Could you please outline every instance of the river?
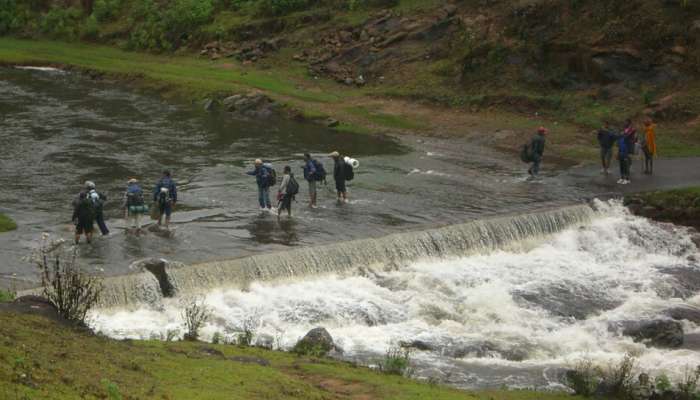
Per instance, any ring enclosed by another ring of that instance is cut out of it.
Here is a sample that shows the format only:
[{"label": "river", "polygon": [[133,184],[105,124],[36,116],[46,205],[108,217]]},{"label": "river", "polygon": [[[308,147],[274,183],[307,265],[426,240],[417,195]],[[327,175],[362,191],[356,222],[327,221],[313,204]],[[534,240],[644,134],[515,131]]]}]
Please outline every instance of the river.
[{"label": "river", "polygon": [[[343,351],[339,357],[371,365],[377,363],[388,349],[408,341],[419,345],[412,356],[416,377],[435,379],[461,388],[510,387],[561,388],[563,370],[585,357],[603,365],[633,352],[642,368],[677,377],[700,362],[700,354],[691,345],[667,350],[635,342],[615,328],[622,322],[665,318],[668,308],[699,306],[700,272],[697,249],[688,230],[632,216],[615,200],[586,202],[591,190],[551,169],[539,182],[527,182],[523,165],[470,140],[401,138],[345,134],[319,127],[274,120],[261,122],[236,120],[227,115],[204,113],[198,105],[174,104],[114,84],[60,71],[0,69],[1,169],[0,210],[16,219],[20,229],[0,236],[4,262],[0,268],[3,285],[32,286],[37,279],[23,258],[44,232],[69,239],[70,202],[87,178],[108,194],[107,215],[113,234],[79,246],[81,262],[108,276],[109,301],[90,315],[93,329],[115,338],[151,338],[182,330],[182,303],[196,294],[211,308],[213,314],[203,331],[203,337],[231,336],[245,324],[253,329],[256,341],[271,337],[277,347],[288,349],[312,327],[325,326]],[[322,189],[317,210],[307,209],[303,185],[293,220],[281,220],[257,209],[254,179],[244,174],[256,157],[270,160],[278,167],[289,165],[300,174],[301,155],[308,150],[330,168],[326,154],[336,149],[362,162],[350,189],[351,204],[336,206],[331,189]],[[172,237],[149,233],[138,238],[125,233],[119,199],[129,176],[139,177],[150,188],[164,168],[171,169],[181,188]],[[158,281],[147,272],[130,274],[129,264],[147,256],[194,264],[165,271],[177,294],[166,298]],[[687,339],[699,335],[697,323],[684,320],[682,326]]]}]

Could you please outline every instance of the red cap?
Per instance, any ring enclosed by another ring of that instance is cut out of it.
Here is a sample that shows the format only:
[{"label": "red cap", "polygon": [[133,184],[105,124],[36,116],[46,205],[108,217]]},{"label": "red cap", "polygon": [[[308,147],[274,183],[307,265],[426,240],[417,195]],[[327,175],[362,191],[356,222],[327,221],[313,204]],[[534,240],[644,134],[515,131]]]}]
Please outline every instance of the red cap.
[{"label": "red cap", "polygon": [[538,134],[539,133],[543,133],[544,134],[548,133],[548,131],[545,127],[541,126],[537,129]]}]

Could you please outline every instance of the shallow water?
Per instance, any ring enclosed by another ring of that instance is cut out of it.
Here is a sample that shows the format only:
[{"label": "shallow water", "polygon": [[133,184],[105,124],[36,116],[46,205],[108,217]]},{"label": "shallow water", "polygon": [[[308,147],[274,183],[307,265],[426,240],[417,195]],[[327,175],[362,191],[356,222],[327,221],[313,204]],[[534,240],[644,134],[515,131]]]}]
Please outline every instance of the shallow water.
[{"label": "shallow water", "polygon": [[[280,121],[243,121],[199,111],[200,106],[168,104],[152,96],[136,93],[115,82],[95,81],[79,75],[57,71],[0,69],[0,140],[4,144],[0,148],[0,209],[18,221],[20,229],[0,236],[5,261],[0,267],[0,286],[27,286],[35,280],[32,269],[22,259],[44,231],[67,238],[71,236],[70,204],[85,180],[93,180],[109,197],[105,212],[113,234],[80,246],[81,259],[108,275],[126,273],[131,262],[142,257],[163,257],[188,263],[237,257],[307,245],[378,236],[394,232],[466,221],[479,216],[543,206],[543,202],[572,202],[584,196],[583,191],[554,177],[545,177],[542,183],[526,183],[522,165],[504,161],[502,156],[467,141],[407,138],[401,142],[387,137],[343,134],[320,127]],[[324,154],[337,149],[362,161],[355,180],[350,186],[351,205],[336,206],[331,183],[320,190],[318,210],[304,208],[307,197],[304,183],[295,205],[295,218],[278,222],[275,217],[258,211],[254,179],[244,174],[253,159],[260,157],[274,162],[278,171],[288,164],[301,177],[301,155],[308,151],[317,155],[329,171],[333,164]],[[164,168],[170,168],[180,185],[178,209],[174,215],[174,237],[150,234],[137,238],[125,233],[120,204],[127,177],[138,177],[148,191]]]},{"label": "shallow water", "polygon": [[[402,342],[420,341],[430,349],[412,353],[416,376],[429,377],[460,387],[515,387],[562,388],[562,370],[585,358],[601,365],[619,361],[627,352],[637,356],[640,369],[680,378],[687,369],[700,364],[700,352],[688,349],[654,349],[608,328],[615,322],[658,318],[666,309],[684,304],[700,306],[700,297],[681,291],[683,284],[665,268],[683,269],[688,276],[700,277],[700,266],[696,261],[700,254],[685,229],[660,225],[631,215],[618,202],[597,203],[594,219],[584,225],[571,228],[518,250],[503,250],[464,257],[421,260],[394,271],[377,266],[358,274],[324,276],[273,283],[255,283],[245,290],[223,288],[202,294],[214,315],[203,330],[204,339],[210,339],[216,331],[231,338],[247,324],[260,337],[272,338],[276,346],[288,349],[312,327],[325,326],[345,353],[341,357],[371,365],[379,362],[386,350]],[[104,334],[119,338],[147,338],[166,334],[168,330],[182,330],[181,311],[186,298],[174,298],[155,308],[146,306],[133,310],[106,309],[95,313],[92,325]],[[700,327],[684,320],[685,334],[700,333]]]}]

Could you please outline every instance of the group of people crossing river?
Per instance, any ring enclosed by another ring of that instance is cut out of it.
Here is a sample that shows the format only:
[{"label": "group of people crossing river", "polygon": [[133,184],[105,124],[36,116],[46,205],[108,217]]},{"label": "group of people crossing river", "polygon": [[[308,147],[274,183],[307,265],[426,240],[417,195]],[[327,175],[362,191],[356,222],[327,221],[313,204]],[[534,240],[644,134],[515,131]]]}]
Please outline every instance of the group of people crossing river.
[{"label": "group of people crossing river", "polygon": [[[614,130],[607,121],[597,134],[602,166],[601,173],[606,175],[610,174],[613,152],[613,147],[618,146],[617,158],[619,162],[620,178],[616,183],[624,185],[630,183],[630,173],[633,155],[643,153],[644,157],[644,174],[653,174],[653,161],[657,154],[655,126],[651,119],[644,120],[644,133],[639,137],[632,121],[628,119],[619,131]],[[158,221],[158,226],[169,226],[172,213],[178,201],[177,186],[169,171],[165,170],[152,190],[152,207],[146,202],[143,190],[137,178],[129,178],[123,198],[122,205],[125,218],[137,235],[141,232],[143,216],[150,213],[150,217]],[[245,173],[255,178],[258,191],[258,201],[261,211],[274,211],[269,192],[277,185],[277,218],[285,211],[290,218],[292,214],[292,204],[301,189],[289,165],[284,166],[282,179],[278,179],[277,173],[271,164],[257,158],[254,162],[254,169]],[[75,225],[75,243],[79,243],[81,235],[85,235],[88,242],[92,240],[93,226],[96,222],[103,236],[109,234],[104,218],[103,207],[107,199],[105,194],[97,190],[94,182],[88,181],[73,203],[73,221]],[[354,169],[358,164],[356,160],[341,155],[337,150],[329,155],[334,161],[333,174],[338,204],[346,203],[348,199],[346,183],[354,178]],[[521,160],[531,165],[528,172],[532,180],[538,177],[543,157],[548,130],[541,126],[530,142],[522,146]],[[303,176],[308,184],[309,208],[317,208],[317,189],[319,184],[326,182],[326,171],[322,163],[306,152],[303,159]]]},{"label": "group of people crossing river", "polygon": [[[142,186],[137,178],[129,178],[122,200],[122,207],[124,211],[124,217],[131,229],[138,235],[142,232],[142,218],[149,213],[151,218],[157,220],[157,225],[168,228],[172,213],[178,201],[177,185],[169,170],[165,170],[153,189],[151,206],[146,200]],[[284,166],[282,179],[278,179],[277,173],[272,164],[257,158],[254,162],[254,169],[245,173],[255,177],[258,190],[258,198],[260,209],[264,211],[274,211],[270,196],[271,189],[278,185],[277,200],[277,218],[285,211],[290,218],[292,214],[292,204],[299,192],[300,187],[289,165]],[[75,242],[77,245],[84,234],[88,243],[92,241],[94,226],[96,222],[102,235],[109,235],[109,230],[105,223],[103,209],[108,197],[102,192],[98,191],[95,182],[86,181],[83,188],[74,200],[72,220],[75,226]],[[354,169],[360,164],[355,160],[341,155],[337,150],[329,154],[334,163],[333,172],[338,204],[346,203],[348,199],[346,182],[354,179]],[[317,208],[317,186],[326,183],[326,170],[321,162],[307,154],[304,154],[303,175],[308,184],[309,208]]]}]

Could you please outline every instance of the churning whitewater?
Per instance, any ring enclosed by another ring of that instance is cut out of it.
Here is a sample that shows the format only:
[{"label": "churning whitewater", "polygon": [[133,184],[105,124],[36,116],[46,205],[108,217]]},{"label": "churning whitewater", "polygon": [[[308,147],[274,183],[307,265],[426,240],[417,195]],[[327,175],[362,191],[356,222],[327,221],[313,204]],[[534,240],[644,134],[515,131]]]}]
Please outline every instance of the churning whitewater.
[{"label": "churning whitewater", "polygon": [[[700,306],[698,251],[687,229],[632,216],[618,201],[595,202],[589,217],[553,233],[532,238],[518,237],[523,246],[485,247],[479,251],[425,258],[402,266],[358,265],[353,274],[345,269],[342,273],[250,282],[246,287],[207,289],[202,295],[214,314],[203,331],[205,340],[217,332],[232,336],[246,326],[253,329],[258,341],[271,341],[277,347],[288,349],[311,328],[324,326],[343,350],[342,357],[371,365],[382,357],[388,348],[403,343],[412,343],[421,349],[413,353],[416,376],[436,378],[459,387],[552,387],[560,384],[562,370],[585,358],[604,365],[631,353],[639,359],[639,368],[680,377],[687,368],[700,364],[700,353],[688,348],[663,349],[636,342],[621,333],[621,323],[662,318],[675,306]],[[167,335],[167,331],[182,330],[182,303],[188,295],[182,295],[127,309],[116,307],[102,309],[92,314],[91,325],[98,331],[116,338],[146,338]],[[685,336],[700,332],[697,324],[682,320]]]}]

